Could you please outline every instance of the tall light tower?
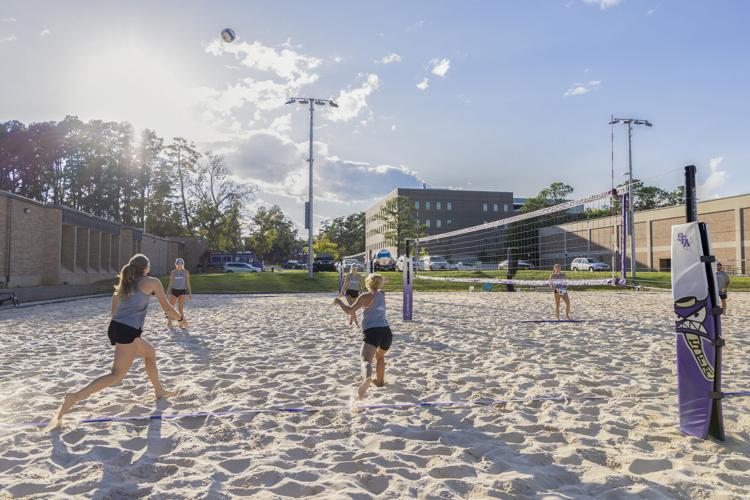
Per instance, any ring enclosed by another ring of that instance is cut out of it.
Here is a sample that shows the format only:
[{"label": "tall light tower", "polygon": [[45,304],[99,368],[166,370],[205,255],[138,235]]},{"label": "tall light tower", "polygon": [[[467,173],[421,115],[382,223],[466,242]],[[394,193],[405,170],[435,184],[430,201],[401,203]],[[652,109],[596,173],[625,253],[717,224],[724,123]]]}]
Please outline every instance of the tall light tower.
[{"label": "tall light tower", "polygon": [[284,104],[292,104],[296,103],[309,106],[310,121],[309,132],[309,156],[308,160],[309,166],[309,199],[305,208],[305,228],[308,229],[308,279],[313,279],[313,179],[313,121],[315,106],[323,106],[327,105],[334,108],[338,108],[338,105],[332,100],[325,99],[292,97]]},{"label": "tall light tower", "polygon": [[620,124],[626,124],[628,136],[628,159],[629,169],[627,173],[629,178],[628,189],[628,203],[629,207],[628,222],[628,228],[631,238],[631,281],[636,282],[636,250],[634,226],[634,210],[633,187],[632,145],[632,129],[633,125],[640,125],[648,127],[652,127],[652,123],[647,120],[627,118],[615,118],[613,117],[609,125]]}]

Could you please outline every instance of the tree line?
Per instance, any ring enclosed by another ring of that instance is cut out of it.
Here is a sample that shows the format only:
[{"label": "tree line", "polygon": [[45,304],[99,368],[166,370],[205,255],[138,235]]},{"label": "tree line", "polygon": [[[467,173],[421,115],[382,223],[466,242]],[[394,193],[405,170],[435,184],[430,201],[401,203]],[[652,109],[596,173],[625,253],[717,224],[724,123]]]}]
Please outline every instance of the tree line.
[{"label": "tree line", "polygon": [[[0,123],[0,189],[45,203],[67,206],[103,218],[139,228],[158,236],[195,236],[201,238],[209,249],[219,251],[252,250],[265,261],[278,263],[300,255],[305,247],[289,217],[278,206],[260,207],[250,218],[245,207],[252,198],[256,188],[232,178],[222,155],[210,151],[199,152],[194,143],[180,136],[168,141],[149,128],[137,135],[131,123],[96,120],[84,121],[75,116],[67,116],[62,120],[24,124],[15,120]],[[360,252],[364,247],[364,213],[326,221],[316,239],[318,246],[333,245],[337,254],[344,255]]]}]

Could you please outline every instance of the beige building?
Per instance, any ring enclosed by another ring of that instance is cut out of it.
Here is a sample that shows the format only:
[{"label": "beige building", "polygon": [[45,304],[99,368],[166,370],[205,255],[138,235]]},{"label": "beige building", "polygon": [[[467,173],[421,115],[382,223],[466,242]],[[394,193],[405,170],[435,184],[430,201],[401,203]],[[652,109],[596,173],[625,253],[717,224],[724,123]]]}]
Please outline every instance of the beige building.
[{"label": "beige building", "polygon": [[69,284],[86,284],[113,278],[133,254],[141,252],[150,257],[153,276],[166,275],[172,269],[175,258],[183,257],[189,270],[194,270],[197,266],[199,257],[205,250],[197,238],[164,238],[146,234],[140,230],[65,207],[45,204],[0,190],[0,288]]},{"label": "beige building", "polygon": [[[617,217],[607,217],[583,221],[540,229],[539,238],[541,261],[565,263],[566,269],[575,257],[595,257],[608,263],[617,247],[617,237],[621,229],[621,219]],[[747,274],[748,268],[745,257],[750,250],[750,194],[709,200],[698,203],[699,221],[707,223],[712,243],[713,253],[729,270],[741,274]],[[671,271],[671,226],[685,221],[685,206],[680,206],[636,212],[634,222],[636,250],[636,269],[646,271]],[[630,236],[626,247],[630,250]]]}]

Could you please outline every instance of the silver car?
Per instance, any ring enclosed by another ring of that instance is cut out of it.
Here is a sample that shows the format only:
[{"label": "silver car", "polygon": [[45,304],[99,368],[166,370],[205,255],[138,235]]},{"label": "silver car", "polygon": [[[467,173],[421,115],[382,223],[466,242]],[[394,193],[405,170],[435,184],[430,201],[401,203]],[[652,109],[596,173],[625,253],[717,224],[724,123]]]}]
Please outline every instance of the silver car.
[{"label": "silver car", "polygon": [[229,262],[224,264],[223,268],[223,272],[228,273],[253,273],[260,272],[262,270],[250,264],[242,262]]},{"label": "silver car", "polygon": [[588,271],[592,272],[597,271],[606,271],[610,269],[609,265],[594,258],[579,257],[573,260],[570,267],[571,271]]}]

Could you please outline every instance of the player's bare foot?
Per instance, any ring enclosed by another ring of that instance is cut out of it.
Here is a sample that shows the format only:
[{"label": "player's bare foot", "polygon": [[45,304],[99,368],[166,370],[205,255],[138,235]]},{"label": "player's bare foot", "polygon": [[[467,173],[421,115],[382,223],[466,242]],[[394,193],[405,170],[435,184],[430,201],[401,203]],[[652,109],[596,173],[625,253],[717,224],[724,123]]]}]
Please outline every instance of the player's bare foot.
[{"label": "player's bare foot", "polygon": [[177,394],[177,391],[168,391],[163,389],[161,390],[156,392],[155,395],[155,399],[162,399],[174,396]]},{"label": "player's bare foot", "polygon": [[61,426],[63,417],[70,409],[75,403],[75,400],[72,394],[65,394],[63,402],[55,415],[51,421],[47,425],[44,429],[45,432],[48,432],[58,428]]},{"label": "player's bare foot", "polygon": [[362,382],[358,389],[358,399],[360,400],[364,399],[364,397],[369,387],[372,382],[372,380],[368,378]]}]

